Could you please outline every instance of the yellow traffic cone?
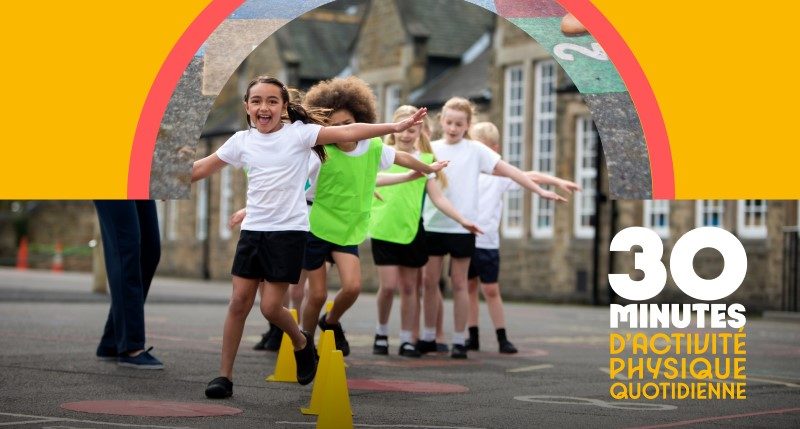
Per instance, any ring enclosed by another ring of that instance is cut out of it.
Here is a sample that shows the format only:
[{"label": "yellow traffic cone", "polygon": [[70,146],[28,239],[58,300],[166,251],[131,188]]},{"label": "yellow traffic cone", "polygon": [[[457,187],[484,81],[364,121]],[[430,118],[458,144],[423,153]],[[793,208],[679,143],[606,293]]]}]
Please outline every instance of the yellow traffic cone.
[{"label": "yellow traffic cone", "polygon": [[331,352],[335,350],[333,331],[323,331],[320,338],[318,352],[320,357],[314,382],[312,392],[310,403],[307,408],[301,408],[301,413],[305,415],[319,415],[320,411],[322,398],[324,394],[327,381],[331,357]]},{"label": "yellow traffic cone", "polygon": [[[279,350],[274,373],[266,378],[266,381],[277,382],[297,382],[297,371],[295,358],[293,344],[288,334],[284,332]],[[298,320],[296,309],[289,309],[295,322]]]},{"label": "yellow traffic cone", "polygon": [[342,352],[338,350],[330,351],[330,359],[326,383],[325,384],[321,407],[316,427],[322,429],[336,429],[353,428],[352,412],[350,406],[349,396]]},{"label": "yellow traffic cone", "polygon": [[[330,300],[326,302],[325,306],[326,310],[326,314],[331,312],[333,308],[335,302]],[[331,337],[331,350],[335,350],[336,349],[335,344],[335,340],[334,342],[332,335]],[[346,363],[344,364],[345,368],[346,368],[350,367]],[[320,349],[322,348],[322,344],[320,341]],[[319,355],[322,356],[321,352],[318,352]]]}]

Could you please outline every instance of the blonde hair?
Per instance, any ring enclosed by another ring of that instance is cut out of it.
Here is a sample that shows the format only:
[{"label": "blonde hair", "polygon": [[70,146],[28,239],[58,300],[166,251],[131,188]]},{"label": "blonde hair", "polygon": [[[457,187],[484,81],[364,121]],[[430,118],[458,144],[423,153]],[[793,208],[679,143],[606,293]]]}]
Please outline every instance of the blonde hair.
[{"label": "blonde hair", "polygon": [[491,122],[479,122],[472,126],[470,131],[474,140],[477,140],[483,143],[490,143],[499,146],[500,137],[498,128]]},{"label": "blonde hair", "polygon": [[[468,100],[462,97],[452,97],[445,103],[439,116],[440,117],[443,115],[445,110],[448,109],[460,111],[466,114],[467,119],[467,123],[470,124],[474,115],[475,111],[474,105]],[[468,128],[464,135],[465,138],[472,139]]]},{"label": "blonde hair", "polygon": [[[393,116],[393,122],[397,122],[411,116],[419,110],[416,106],[404,105],[397,108]],[[420,152],[425,153],[434,154],[431,146],[429,138],[425,132],[421,129],[415,145]],[[443,189],[447,187],[447,178],[441,170],[435,173],[436,177]],[[394,133],[389,133],[384,143],[390,146],[395,146],[396,144]],[[424,124],[420,126],[424,128]],[[435,155],[434,156],[434,161],[436,160]]]}]

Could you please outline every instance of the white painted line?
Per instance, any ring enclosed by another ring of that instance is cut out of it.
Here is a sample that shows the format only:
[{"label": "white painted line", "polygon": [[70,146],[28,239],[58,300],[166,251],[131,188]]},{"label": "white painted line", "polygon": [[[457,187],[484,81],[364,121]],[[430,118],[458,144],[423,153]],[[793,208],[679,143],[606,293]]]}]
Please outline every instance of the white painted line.
[{"label": "white painted line", "polygon": [[0,426],[8,426],[21,425],[30,424],[47,423],[51,423],[63,421],[64,420],[56,419],[48,419],[44,420],[40,419],[38,420],[20,421],[0,423]]},{"label": "white painted line", "polygon": [[[614,379],[621,380],[629,380],[629,378],[628,377],[618,373],[614,378]],[[601,367],[603,368],[599,368],[599,370],[605,373],[610,375],[610,369],[605,367]]]},{"label": "white painted line", "polygon": [[554,366],[551,364],[539,364],[541,365],[536,365],[518,368],[511,369],[507,370],[507,372],[512,373],[525,372],[538,370],[551,368]]},{"label": "white painted line", "polygon": [[[381,428],[400,428],[423,429],[486,429],[484,428],[457,426],[442,426],[426,425],[404,424],[395,424],[393,425],[389,424],[385,425],[369,424],[354,424],[354,427]],[[314,422],[299,422],[281,421],[277,421],[276,424],[310,426],[317,424]]]},{"label": "white painted line", "polygon": [[[38,423],[47,422],[63,422],[84,423],[104,425],[122,427],[143,428],[170,429],[193,429],[190,427],[158,426],[159,425],[142,425],[132,424],[116,423],[101,421],[86,420],[54,417],[37,415],[30,415],[0,412],[0,416],[19,417],[39,419],[44,420]],[[15,424],[26,423],[24,422],[12,422]],[[7,425],[5,424],[0,424],[1,425]]]}]

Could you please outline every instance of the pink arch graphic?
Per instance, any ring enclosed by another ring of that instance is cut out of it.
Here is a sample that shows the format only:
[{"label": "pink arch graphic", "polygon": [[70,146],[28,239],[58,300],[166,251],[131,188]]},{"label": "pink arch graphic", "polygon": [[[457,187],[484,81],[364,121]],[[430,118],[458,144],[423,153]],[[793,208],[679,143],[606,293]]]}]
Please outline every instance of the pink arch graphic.
[{"label": "pink arch graphic", "polygon": [[[587,0],[558,0],[564,7],[578,18],[601,44],[613,62],[626,86],[638,113],[648,149],[652,180],[653,199],[675,199],[674,171],[666,128],[653,91],[641,67],[632,52],[619,34],[605,17]],[[164,62],[148,94],[138,122],[131,153],[128,176],[128,199],[149,199],[149,186],[152,158],[159,127],[171,95],[179,79],[192,57],[215,28],[245,0],[213,0],[192,23],[183,34]]]},{"label": "pink arch graphic", "polygon": [[627,88],[638,114],[648,150],[651,169],[653,199],[675,199],[675,186],[673,165],[666,127],[653,91],[641,67],[630,49],[613,26],[589,0],[557,0],[582,23],[600,43],[616,67]]},{"label": "pink arch graphic", "polygon": [[213,0],[189,26],[172,49],[158,73],[150,89],[141,112],[134,137],[129,164],[127,191],[127,199],[148,199],[152,158],[161,121],[172,94],[180,78],[194,55],[217,26],[242,4],[244,0]]}]

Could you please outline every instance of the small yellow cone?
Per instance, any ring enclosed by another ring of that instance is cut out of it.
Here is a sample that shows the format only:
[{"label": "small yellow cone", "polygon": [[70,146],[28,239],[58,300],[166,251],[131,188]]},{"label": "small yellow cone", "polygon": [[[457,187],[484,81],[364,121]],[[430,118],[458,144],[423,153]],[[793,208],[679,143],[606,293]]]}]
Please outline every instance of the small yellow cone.
[{"label": "small yellow cone", "polygon": [[[266,378],[266,381],[275,382],[297,382],[297,371],[293,345],[290,337],[284,332],[279,350],[274,373]],[[296,309],[289,309],[295,322],[298,320]]]},{"label": "small yellow cone", "polygon": [[321,407],[316,427],[320,429],[340,429],[353,428],[352,412],[350,406],[349,395],[344,364],[344,360],[341,350],[330,351],[330,359],[326,383],[325,384]]},{"label": "small yellow cone", "polygon": [[333,307],[334,303],[333,301],[327,301],[325,306],[326,310],[326,314],[327,313],[331,312]]},{"label": "small yellow cone", "polygon": [[318,352],[320,359],[318,364],[317,371],[314,381],[310,403],[307,408],[301,408],[301,413],[305,415],[319,415],[321,406],[322,398],[324,394],[329,371],[331,356],[331,352],[335,350],[334,343],[333,331],[323,331],[320,339]]}]

